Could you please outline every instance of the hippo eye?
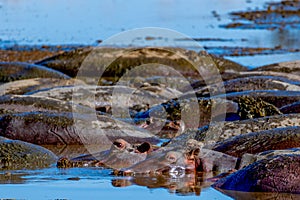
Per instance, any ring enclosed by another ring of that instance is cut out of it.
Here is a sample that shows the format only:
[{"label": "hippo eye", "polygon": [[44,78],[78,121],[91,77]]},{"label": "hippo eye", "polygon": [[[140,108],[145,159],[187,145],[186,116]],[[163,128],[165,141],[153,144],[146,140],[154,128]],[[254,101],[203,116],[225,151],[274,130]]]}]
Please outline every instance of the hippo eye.
[{"label": "hippo eye", "polygon": [[123,147],[123,144],[119,142],[114,141],[116,142],[113,143],[116,147],[121,148]]}]

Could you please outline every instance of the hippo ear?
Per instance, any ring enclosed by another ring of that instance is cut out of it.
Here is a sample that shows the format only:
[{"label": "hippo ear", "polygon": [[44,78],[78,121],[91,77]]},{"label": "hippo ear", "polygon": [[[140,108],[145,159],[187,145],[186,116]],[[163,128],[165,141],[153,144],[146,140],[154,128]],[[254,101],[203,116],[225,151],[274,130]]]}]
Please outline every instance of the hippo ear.
[{"label": "hippo ear", "polygon": [[143,143],[137,147],[137,151],[141,153],[148,152],[150,152],[152,149],[152,147],[150,143],[146,142]]}]

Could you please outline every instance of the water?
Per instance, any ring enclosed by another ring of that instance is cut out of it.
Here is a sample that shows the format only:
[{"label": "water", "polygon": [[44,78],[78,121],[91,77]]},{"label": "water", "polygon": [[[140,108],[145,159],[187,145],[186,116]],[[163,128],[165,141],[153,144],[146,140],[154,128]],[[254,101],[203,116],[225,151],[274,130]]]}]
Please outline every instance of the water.
[{"label": "water", "polygon": [[214,188],[207,187],[202,189],[201,193],[197,195],[194,193],[180,193],[175,189],[174,184],[170,188],[166,189],[161,187],[153,188],[148,188],[134,184],[123,187],[116,186],[115,182],[130,182],[131,177],[116,177],[110,175],[111,171],[107,169],[87,168],[58,169],[54,167],[49,169],[37,170],[22,170],[10,171],[11,174],[14,174],[14,178],[9,181],[1,179],[1,185],[0,183],[1,192],[0,196],[4,199],[8,198],[11,199],[100,199],[140,199],[141,197],[146,200],[147,199],[159,198],[164,199],[189,199],[232,199],[213,189]]},{"label": "water", "polygon": [[[100,1],[94,0],[85,1],[79,0],[50,0],[28,0],[24,1],[16,0],[0,0],[0,47],[10,46],[15,44],[22,45],[60,45],[64,44],[81,45],[97,45],[99,41],[105,40],[110,37],[123,31],[130,30],[135,28],[152,27],[159,27],[172,29],[193,38],[198,38],[203,39],[198,43],[202,46],[215,47],[231,46],[236,47],[268,47],[272,48],[278,46],[285,48],[297,48],[300,46],[299,29],[267,30],[269,29],[226,29],[221,27],[227,24],[233,22],[229,13],[235,11],[259,9],[265,9],[265,2],[277,2],[269,0],[255,0],[251,1],[245,0],[231,0],[225,2],[221,0],[192,0],[188,1],[180,0],[159,0],[145,1],[133,0],[129,2],[124,0],[104,0]],[[227,57],[231,59],[247,66],[255,67],[274,62],[288,61],[298,57],[299,53],[296,56],[292,53],[287,53],[283,56],[280,54],[272,54],[271,61],[268,56],[260,56],[257,62],[253,58]],[[143,43],[147,44],[148,41],[143,38],[136,38],[135,42],[130,40],[130,44]],[[156,44],[163,41],[157,40]]]},{"label": "water", "polygon": [[[293,48],[300,48],[299,29],[278,30],[254,29],[226,29],[221,26],[233,22],[228,12],[259,8],[263,9],[265,4],[269,0],[232,0],[228,1],[220,0],[158,0],[146,1],[134,0],[130,1],[120,0],[85,0],[0,0],[0,48],[4,48],[14,45],[98,45],[99,42],[123,31],[146,27],[159,27],[171,29],[182,33],[192,38],[197,38],[199,45],[206,47],[217,47],[221,50],[223,46],[234,47],[268,47],[273,48],[277,46],[288,49]],[[116,187],[112,184],[117,177],[110,175],[111,171],[103,169],[74,169],[62,170],[55,167],[49,169],[28,171],[14,171],[10,172],[18,177],[13,181],[1,180],[0,189],[0,198],[29,199],[118,199],[182,199],[232,199],[210,187],[203,187],[199,197],[194,193],[183,195],[169,188],[164,187],[152,188],[133,183],[126,187]],[[267,64],[298,59],[300,55],[299,53],[287,53],[283,54],[277,54],[249,56],[227,56],[226,58],[236,61],[246,66],[255,67]],[[143,38],[136,38],[128,43],[132,45],[139,44],[163,44],[164,38],[152,38],[150,33]],[[6,172],[0,172],[2,176]]]}]

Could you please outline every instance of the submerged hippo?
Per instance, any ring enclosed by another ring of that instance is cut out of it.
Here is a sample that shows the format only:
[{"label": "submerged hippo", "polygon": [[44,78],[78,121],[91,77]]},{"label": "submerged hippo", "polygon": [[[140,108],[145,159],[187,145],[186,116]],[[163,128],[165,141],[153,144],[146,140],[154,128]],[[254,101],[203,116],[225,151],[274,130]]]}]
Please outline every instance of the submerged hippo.
[{"label": "submerged hippo", "polygon": [[194,94],[194,93],[199,97],[212,96],[216,94],[220,93],[220,89],[222,85],[227,93],[238,92],[252,90],[277,90],[296,91],[300,91],[300,82],[291,81],[288,79],[280,77],[272,76],[250,76],[248,77],[237,78],[229,80],[228,80],[219,84],[208,85],[203,87],[198,88],[194,88],[194,90],[185,94],[186,96],[190,93]]},{"label": "submerged hippo", "polygon": [[130,142],[147,141],[154,143],[158,143],[159,139],[150,133],[129,124],[119,121],[107,116],[100,115],[96,117],[92,114],[64,113],[38,112],[24,112],[26,113],[10,114],[4,115],[0,117],[0,135],[10,138],[29,142],[42,145],[57,145],[61,144],[65,145],[76,144],[86,144],[84,145],[93,144],[104,145],[111,144],[116,138],[122,138]]},{"label": "submerged hippo", "polygon": [[65,86],[79,84],[83,84],[85,83],[81,81],[76,79],[69,79],[49,78],[34,78],[30,79],[18,80],[14,81],[5,83],[1,85],[0,86],[0,95],[14,94],[23,95],[23,94],[39,90],[60,86]]},{"label": "submerged hippo", "polygon": [[0,82],[8,82],[16,80],[26,79],[35,78],[52,78],[69,79],[70,77],[58,71],[42,66],[32,64],[17,62],[7,63],[9,62],[0,62]]},{"label": "submerged hippo", "polygon": [[283,72],[296,75],[300,75],[300,60],[296,60],[294,61],[282,62],[268,65],[262,66],[255,69],[255,71],[268,71],[279,72]]},{"label": "submerged hippo", "polygon": [[[87,70],[87,73],[96,73],[107,64],[110,63],[109,67],[105,72],[102,77],[106,77],[115,82],[127,71],[136,66],[149,63],[158,63],[169,66],[173,66],[175,70],[181,73],[185,76],[193,76],[198,73],[195,68],[190,62],[197,62],[200,60],[204,62],[214,63],[221,73],[227,70],[236,71],[243,71],[247,70],[246,67],[225,59],[204,53],[197,53],[194,51],[178,48],[129,48],[125,49],[119,48],[92,48],[88,47],[62,53],[38,62],[37,64],[46,66],[63,72],[73,77],[77,75],[79,68],[85,63],[93,63],[95,67]],[[144,68],[144,74],[153,74],[153,68],[151,67]],[[170,74],[162,74],[161,75],[167,76]],[[202,64],[202,67],[206,64]]]},{"label": "submerged hippo", "polygon": [[272,150],[292,148],[300,146],[300,126],[291,126],[293,127],[278,128],[262,131],[244,134],[239,136],[236,136],[212,145],[212,149],[216,151],[222,152],[233,156],[241,158],[245,153],[253,153],[253,154],[261,152],[268,150]]},{"label": "submerged hippo", "polygon": [[50,151],[40,146],[21,141],[17,140],[11,140],[0,136],[0,170],[6,170],[29,169],[33,169],[49,167],[57,161],[57,157]]},{"label": "submerged hippo", "polygon": [[9,114],[27,112],[39,111],[50,112],[72,112],[74,108],[76,110],[81,110],[83,114],[84,113],[95,112],[91,108],[75,104],[70,103],[72,102],[63,101],[47,97],[34,96],[28,95],[6,95],[4,96],[0,96],[0,114]]},{"label": "submerged hippo", "polygon": [[76,103],[93,108],[101,112],[110,113],[114,112],[114,117],[128,117],[128,110],[137,112],[143,109],[147,109],[150,105],[157,104],[161,103],[171,98],[175,98],[181,94],[180,92],[174,89],[169,88],[159,84],[154,85],[146,84],[142,84],[137,88],[120,85],[108,86],[93,86],[81,85],[61,87],[56,87],[45,90],[31,92],[26,94],[28,95],[44,97],[48,97],[65,101],[76,101]]},{"label": "submerged hippo", "polygon": [[90,154],[77,157],[72,159],[62,158],[57,162],[57,167],[61,168],[76,167],[102,166],[114,169],[119,169],[131,166],[145,159],[148,153],[150,153],[152,150],[151,144],[146,142],[139,145],[133,145],[129,143],[122,139],[118,139],[113,142],[110,149],[99,153]]},{"label": "submerged hippo", "polygon": [[[238,117],[238,104],[234,102],[222,99],[196,98],[190,98],[188,99],[173,99],[162,104],[153,106],[146,111],[139,112],[134,116],[136,120],[141,119],[147,118],[151,118],[151,116],[156,116],[158,120],[160,118],[165,120],[164,122],[171,121],[169,122],[178,123],[182,131],[189,128],[197,128],[208,124],[212,121],[222,121],[227,118],[229,119]],[[154,120],[153,119],[153,123],[160,123],[160,121]],[[166,128],[163,123],[162,129]],[[166,126],[171,123],[167,123]]]},{"label": "submerged hippo", "polygon": [[272,150],[264,151],[260,153],[256,154],[251,154],[247,153],[242,156],[241,161],[239,167],[239,169],[243,168],[255,162],[260,160],[269,158],[273,157],[277,155],[291,155],[289,154],[296,155],[300,155],[300,148],[292,148],[290,149],[276,150]]},{"label": "submerged hippo", "polygon": [[295,193],[300,194],[300,184],[299,180],[300,162],[300,155],[286,154],[288,155],[279,155],[257,161],[243,169],[240,170],[220,180],[213,185],[213,187],[218,189],[225,190],[234,190],[248,192],[266,192],[289,193]]},{"label": "submerged hippo", "polygon": [[292,113],[300,113],[300,101],[296,102],[288,105],[286,105],[280,108],[280,111],[285,114]]},{"label": "submerged hippo", "polygon": [[214,143],[219,142],[232,137],[248,133],[266,130],[283,127],[296,126],[300,126],[300,114],[286,114],[284,115],[279,115],[269,116],[261,118],[244,120],[239,121],[223,122],[215,122],[207,126],[202,127],[198,129],[187,130],[181,135],[172,139],[167,145],[169,147],[185,146],[189,139],[193,139],[204,142],[206,144]]},{"label": "submerged hippo", "polygon": [[207,149],[201,148],[202,144],[194,140],[190,140],[187,147],[183,147],[172,149],[167,149],[159,151],[156,153],[154,152],[148,156],[145,160],[134,165],[128,168],[121,169],[121,172],[126,175],[129,174],[169,174],[176,177],[181,176],[185,174],[194,173],[199,171],[204,172],[218,171],[219,172],[226,172],[235,169],[237,164],[237,158],[224,154],[220,152],[214,151]]},{"label": "submerged hippo", "polygon": [[249,96],[255,99],[262,99],[262,100],[271,104],[279,108],[285,105],[287,105],[295,102],[300,101],[300,91],[286,91],[266,90],[259,90],[253,91],[249,90],[251,91],[246,91],[230,93],[225,95],[219,95],[215,97],[221,98],[225,98],[229,100],[237,101],[241,96]]}]

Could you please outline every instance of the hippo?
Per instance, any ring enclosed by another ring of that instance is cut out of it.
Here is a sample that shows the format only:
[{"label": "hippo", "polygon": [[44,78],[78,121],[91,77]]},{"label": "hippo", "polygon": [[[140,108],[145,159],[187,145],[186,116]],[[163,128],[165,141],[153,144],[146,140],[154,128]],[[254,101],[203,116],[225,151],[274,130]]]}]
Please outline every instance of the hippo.
[{"label": "hippo", "polygon": [[255,99],[261,98],[260,99],[273,105],[278,108],[282,107],[282,106],[290,104],[295,102],[300,101],[300,91],[286,91],[266,90],[254,90],[256,91],[248,90],[250,91],[245,91],[239,92],[229,93],[225,95],[218,95],[214,97],[217,98],[225,98],[229,100],[236,101],[242,96],[249,96]]},{"label": "hippo", "polygon": [[158,143],[159,139],[150,133],[142,129],[107,116],[102,115],[94,116],[95,113],[88,114],[80,113],[72,113],[66,112],[60,113],[44,112],[38,111],[40,112],[28,112],[2,115],[0,118],[0,135],[13,139],[17,139],[28,142],[41,145],[86,145],[92,144],[105,145],[110,144],[117,138],[122,138],[127,140],[130,142],[148,141],[152,143]]},{"label": "hippo", "polygon": [[[64,52],[36,63],[37,64],[58,70],[72,77],[76,76],[80,67],[85,64],[93,64],[92,71],[88,71],[92,69],[87,69],[86,74],[99,74],[102,69],[106,65],[110,64],[101,77],[106,79],[115,83],[125,72],[136,66],[144,65],[150,63],[159,63],[163,65],[171,66],[186,77],[199,76],[199,75],[195,68],[190,62],[198,62],[200,61],[214,63],[221,73],[227,70],[238,71],[246,71],[247,68],[231,61],[222,58],[207,54],[203,52],[197,53],[195,51],[178,48],[129,48],[125,49],[104,47],[100,48],[92,48],[88,47],[86,48],[82,48],[67,52]],[[143,74],[153,74],[153,67],[147,68],[144,69]],[[166,76],[170,76],[170,74],[160,74]],[[203,63],[198,66],[205,67]]]},{"label": "hippo", "polygon": [[63,101],[47,97],[34,96],[28,95],[7,95],[3,96],[0,96],[0,114],[9,114],[27,112],[39,111],[48,112],[57,112],[55,113],[64,112],[71,112],[74,110],[81,110],[82,113],[90,113],[95,111],[91,108],[65,101]]},{"label": "hippo", "polygon": [[[243,91],[254,90],[273,90],[296,91],[300,91],[300,82],[291,81],[285,78],[273,76],[248,76],[250,77],[245,77],[232,79],[222,82],[222,86],[223,85],[226,92],[227,93],[239,92]],[[211,96],[220,92],[219,90],[220,88],[220,84],[214,84],[198,88],[194,88],[194,90],[184,94],[186,95],[190,94],[188,93],[196,94],[197,97],[204,97]]]},{"label": "hippo", "polygon": [[33,169],[46,168],[51,166],[55,164],[58,158],[50,151],[40,146],[21,141],[17,140],[11,140],[7,138],[0,136],[0,170],[12,170],[29,169]]},{"label": "hippo", "polygon": [[296,101],[298,102],[295,102],[291,104],[286,105],[280,108],[280,112],[285,113],[283,114],[296,113],[300,113],[300,101]]},{"label": "hippo", "polygon": [[189,140],[186,147],[161,149],[157,152],[150,153],[145,160],[138,163],[130,167],[121,169],[120,171],[122,175],[137,174],[170,174],[171,176],[178,177],[184,176],[186,174],[195,173],[200,171],[203,172],[212,172],[210,171],[226,172],[235,169],[237,164],[237,158],[229,155],[224,154],[220,152],[214,151],[209,149],[201,148],[203,144],[198,142],[194,140]]},{"label": "hippo", "polygon": [[77,79],[68,79],[48,78],[33,78],[31,79],[27,79],[14,81],[5,83],[1,85],[0,86],[0,95],[6,95],[10,94],[21,95],[38,90],[50,88],[59,86],[63,86],[84,84],[84,82]]},{"label": "hippo", "polygon": [[69,51],[61,52],[57,54],[37,62],[34,64],[45,66],[62,72],[72,77],[76,76],[81,65],[84,60],[91,52],[93,48],[89,47],[84,47],[86,48],[79,48]]},{"label": "hippo", "polygon": [[137,88],[119,85],[109,86],[93,86],[81,85],[60,87],[56,87],[39,91],[35,91],[25,94],[27,95],[45,97],[49,97],[65,101],[70,101],[74,100],[82,105],[90,107],[102,112],[112,114],[112,106],[114,110],[114,117],[128,117],[128,109],[130,109],[130,112],[135,112],[140,111],[143,109],[147,109],[150,105],[157,104],[161,103],[171,98],[175,98],[181,94],[179,91],[160,85],[141,84],[139,88]]},{"label": "hippo", "polygon": [[[227,118],[227,120],[239,118],[238,115],[238,104],[234,102],[222,99],[198,98],[191,98],[187,99],[173,99],[159,105],[156,105],[150,108],[146,111],[139,112],[134,115],[135,120],[147,118],[151,118],[151,116],[155,116],[159,119],[160,117],[166,121],[170,121],[175,123],[179,123],[179,128],[183,131],[189,128],[195,128],[203,126],[208,124],[212,121],[222,121]],[[177,135],[181,134],[181,132],[174,131],[173,137]],[[162,127],[163,130],[166,127]],[[171,123],[165,124],[167,125]]]},{"label": "hippo", "polygon": [[291,193],[300,194],[300,184],[299,180],[300,162],[300,155],[287,154],[285,155],[278,155],[268,158],[260,160],[218,181],[214,184],[212,186],[217,189],[224,190],[234,190],[248,192],[266,192],[287,193]]},{"label": "hippo", "polygon": [[284,114],[282,115],[267,116],[262,118],[251,119],[238,121],[216,122],[212,123],[209,125],[201,127],[198,129],[188,129],[180,135],[176,137],[171,139],[171,141],[164,144],[170,147],[185,146],[189,139],[193,139],[204,142],[206,144],[212,144],[223,141],[232,137],[248,133],[266,130],[283,127],[296,126],[300,126],[300,114]]},{"label": "hippo", "polygon": [[254,70],[256,71],[270,71],[279,72],[283,72],[296,75],[300,75],[300,60],[294,60],[296,61],[292,61],[276,63],[259,67]]},{"label": "hippo", "polygon": [[212,145],[212,149],[232,156],[241,158],[245,153],[253,153],[253,154],[262,152],[268,150],[277,150],[298,147],[300,146],[300,126],[290,126],[292,127],[278,128],[245,134],[233,137],[217,143]]},{"label": "hippo", "polygon": [[71,159],[70,160],[64,157],[59,159],[57,163],[58,168],[80,167],[103,166],[109,168],[115,169],[117,170],[125,167],[129,167],[145,159],[148,153],[152,152],[152,147],[150,143],[146,142],[138,145],[133,145],[122,139],[118,139],[113,142],[110,149],[99,153],[89,154],[84,155]]},{"label": "hippo", "polygon": [[[252,71],[227,71],[221,74],[223,82],[224,80],[225,82],[225,87],[230,88],[232,88],[226,85],[230,83],[231,79],[233,82],[243,80],[243,78],[254,77],[268,77],[274,80],[275,80],[293,85],[299,86],[300,84],[299,85],[300,76],[288,73],[281,72],[265,71],[254,71],[250,70]],[[210,87],[211,86],[204,82],[206,81],[200,80],[196,80],[188,87],[184,87],[183,90],[185,92],[190,92],[192,87],[195,90],[202,88]],[[273,86],[277,87],[282,84],[276,85],[278,84],[273,84]],[[216,86],[219,83],[220,85],[220,82],[216,82]],[[255,88],[259,87],[261,87],[256,85]],[[243,86],[247,88],[247,85]],[[226,83],[228,80],[229,82],[227,83]],[[234,88],[233,86],[233,90],[235,90]],[[213,76],[212,79],[214,78]]]},{"label": "hippo", "polygon": [[8,82],[16,80],[28,79],[33,78],[52,78],[69,79],[70,77],[60,72],[43,66],[25,63],[19,62],[0,62],[0,82]]},{"label": "hippo", "polygon": [[300,148],[290,148],[292,149],[274,150],[270,150],[264,151],[260,153],[255,154],[251,154],[247,153],[242,156],[238,169],[241,169],[255,162],[260,160],[265,159],[278,155],[287,155],[291,154],[296,155],[300,155]]}]

